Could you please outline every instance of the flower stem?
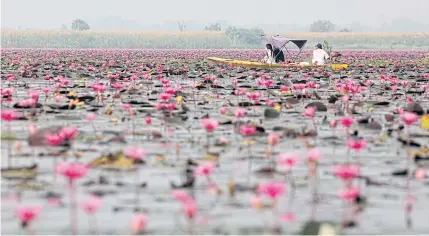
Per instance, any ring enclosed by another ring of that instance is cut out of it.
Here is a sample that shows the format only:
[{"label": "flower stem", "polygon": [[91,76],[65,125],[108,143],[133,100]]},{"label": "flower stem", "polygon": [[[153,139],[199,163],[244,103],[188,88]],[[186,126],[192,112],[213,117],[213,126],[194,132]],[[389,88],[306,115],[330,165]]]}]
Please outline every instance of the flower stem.
[{"label": "flower stem", "polygon": [[76,198],[73,181],[72,179],[69,179],[69,185],[70,211],[70,231],[72,235],[76,235],[77,223],[77,215],[76,202]]}]

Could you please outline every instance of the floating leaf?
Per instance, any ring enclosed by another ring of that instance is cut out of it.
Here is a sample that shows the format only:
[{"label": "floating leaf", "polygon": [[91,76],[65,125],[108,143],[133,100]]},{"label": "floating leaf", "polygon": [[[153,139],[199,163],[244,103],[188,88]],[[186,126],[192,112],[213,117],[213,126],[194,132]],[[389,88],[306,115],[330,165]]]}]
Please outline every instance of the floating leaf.
[{"label": "floating leaf", "polygon": [[207,153],[204,155],[204,159],[206,160],[213,161],[218,161],[219,157],[219,154],[215,153]]},{"label": "floating leaf", "polygon": [[256,142],[250,139],[245,139],[247,140],[243,140],[241,143],[241,144],[246,145],[250,145],[255,143]]},{"label": "floating leaf", "polygon": [[205,95],[204,98],[206,101],[210,101],[212,97],[208,95]]},{"label": "floating leaf", "polygon": [[76,97],[77,95],[77,93],[73,91],[69,91],[67,94],[67,97]]},{"label": "floating leaf", "polygon": [[76,152],[75,155],[78,159],[79,158],[83,156],[85,154],[82,152]]},{"label": "floating leaf", "polygon": [[165,160],[165,159],[164,155],[160,154],[157,154],[156,156],[156,160],[157,162],[161,162]]},{"label": "floating leaf", "polygon": [[383,141],[387,140],[389,136],[385,133],[380,134],[380,137],[379,137],[381,141]]},{"label": "floating leaf", "polygon": [[429,118],[427,114],[423,114],[425,115],[422,115],[420,126],[423,129],[429,129]]},{"label": "floating leaf", "polygon": [[3,178],[10,179],[31,179],[37,176],[38,165],[36,164],[33,165],[28,167],[22,167],[2,168],[1,171],[1,175]]},{"label": "floating leaf", "polygon": [[109,108],[111,107],[107,107],[105,110],[105,114],[107,115],[111,115],[112,113],[111,109]]},{"label": "floating leaf", "polygon": [[277,103],[274,105],[274,109],[277,109],[275,110],[280,111],[281,107],[281,105]]},{"label": "floating leaf", "polygon": [[180,104],[182,100],[182,96],[177,96],[176,99],[176,104],[179,105]]},{"label": "floating leaf", "polygon": [[134,169],[134,163],[133,159],[126,157],[122,152],[118,152],[114,154],[102,155],[102,156],[95,159],[88,163],[89,168],[90,167],[96,167],[112,169],[121,170],[127,170],[129,171]]}]

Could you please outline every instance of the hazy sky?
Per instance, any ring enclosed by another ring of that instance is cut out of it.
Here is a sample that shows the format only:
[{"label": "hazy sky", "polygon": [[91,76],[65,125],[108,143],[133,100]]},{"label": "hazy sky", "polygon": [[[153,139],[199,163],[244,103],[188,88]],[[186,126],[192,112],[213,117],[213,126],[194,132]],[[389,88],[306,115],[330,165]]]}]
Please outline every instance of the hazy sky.
[{"label": "hazy sky", "polygon": [[80,18],[90,23],[95,22],[109,16],[119,16],[126,20],[131,20],[143,25],[161,24],[165,21],[188,20],[195,20],[202,23],[209,23],[222,19],[232,25],[257,24],[308,24],[317,19],[331,20],[334,24],[349,24],[353,22],[359,22],[363,24],[377,26],[381,25],[384,21],[389,22],[395,18],[408,18],[414,21],[429,24],[429,0],[292,0],[269,0],[265,1],[247,0],[1,0],[1,28],[20,28],[57,29],[63,24],[70,25],[73,19]]}]

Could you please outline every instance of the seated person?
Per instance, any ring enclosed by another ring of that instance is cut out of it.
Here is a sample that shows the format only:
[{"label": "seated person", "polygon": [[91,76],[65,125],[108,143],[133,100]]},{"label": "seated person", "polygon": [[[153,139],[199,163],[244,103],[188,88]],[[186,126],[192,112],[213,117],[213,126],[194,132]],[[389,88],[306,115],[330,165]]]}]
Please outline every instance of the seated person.
[{"label": "seated person", "polygon": [[267,63],[271,64],[276,62],[274,58],[274,52],[273,48],[271,44],[266,44],[266,54],[264,58],[262,60],[263,63]]},{"label": "seated person", "polygon": [[275,62],[277,63],[281,62],[285,62],[285,59],[283,51],[277,48],[275,48],[273,52],[273,53],[275,57]]},{"label": "seated person", "polygon": [[322,49],[322,45],[319,43],[314,47],[316,48],[313,52],[313,56],[312,63],[315,64],[320,65],[324,65],[326,59],[329,59],[329,55]]}]

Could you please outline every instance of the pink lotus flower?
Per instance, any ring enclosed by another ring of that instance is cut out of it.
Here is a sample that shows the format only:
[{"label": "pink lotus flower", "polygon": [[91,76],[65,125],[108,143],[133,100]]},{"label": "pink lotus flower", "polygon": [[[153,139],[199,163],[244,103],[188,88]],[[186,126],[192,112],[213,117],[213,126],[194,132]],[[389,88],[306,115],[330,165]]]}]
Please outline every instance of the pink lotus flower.
[{"label": "pink lotus flower", "polygon": [[183,210],[186,216],[190,219],[194,218],[196,211],[196,207],[195,203],[188,203],[190,202],[183,204]]},{"label": "pink lotus flower", "polygon": [[20,221],[24,223],[24,226],[28,226],[26,225],[33,220],[38,216],[42,209],[42,206],[40,205],[30,205],[26,206],[20,205],[15,208],[15,209],[16,216],[18,217]]},{"label": "pink lotus flower", "polygon": [[296,153],[290,152],[279,153],[277,160],[277,163],[283,164],[286,169],[287,170],[288,170],[295,164],[298,159],[298,155]]},{"label": "pink lotus flower", "polygon": [[306,108],[305,109],[303,113],[304,116],[309,117],[314,117],[314,115],[316,111],[316,107],[314,106],[310,106]]},{"label": "pink lotus flower", "polygon": [[60,205],[62,203],[62,199],[59,197],[51,197],[47,199],[47,204],[50,205]]},{"label": "pink lotus flower", "polygon": [[61,128],[61,130],[59,131],[59,135],[64,137],[68,139],[71,139],[76,136],[79,132],[76,127],[72,126],[68,126]]},{"label": "pink lotus flower", "polygon": [[27,92],[27,96],[32,99],[37,100],[39,96],[39,94],[36,90],[32,89],[28,89]]},{"label": "pink lotus flower", "polygon": [[277,144],[280,138],[280,135],[276,133],[270,133],[268,136],[268,144],[271,146],[273,146]]},{"label": "pink lotus flower", "polygon": [[331,128],[335,128],[337,125],[337,120],[333,119],[331,120],[330,121],[330,126]]},{"label": "pink lotus flower", "polygon": [[412,112],[403,112],[400,117],[402,121],[408,125],[410,125],[418,120],[418,118],[419,118],[417,114]]},{"label": "pink lotus flower", "polygon": [[58,145],[64,140],[65,136],[63,136],[58,133],[49,133],[45,134],[45,139],[48,143],[48,144],[52,146],[56,146]]},{"label": "pink lotus flower", "polygon": [[215,167],[215,163],[210,161],[205,161],[205,162],[198,164],[198,165],[194,170],[194,176],[199,176],[208,175],[212,172]]},{"label": "pink lotus flower", "polygon": [[173,198],[174,198],[182,203],[193,203],[194,201],[194,200],[190,194],[189,196],[189,193],[183,190],[173,190],[172,193]]},{"label": "pink lotus flower", "polygon": [[156,109],[159,110],[164,109],[165,108],[165,104],[163,103],[157,103],[155,106]]},{"label": "pink lotus flower", "polygon": [[348,103],[349,101],[349,96],[345,95],[340,98],[343,103]]},{"label": "pink lotus flower", "polygon": [[57,103],[60,102],[63,97],[61,96],[55,96],[54,99]]},{"label": "pink lotus flower", "polygon": [[165,93],[161,93],[159,96],[160,99],[166,101],[164,100],[168,100],[171,96],[171,94]]},{"label": "pink lotus flower", "polygon": [[21,99],[18,101],[18,105],[22,107],[34,107],[32,106],[36,105],[36,100],[35,100],[31,98],[29,99]]},{"label": "pink lotus flower", "polygon": [[77,162],[72,162],[66,163],[68,162],[61,162],[63,163],[59,163],[56,167],[56,172],[64,176],[69,178],[69,180],[72,180],[85,176],[88,170],[88,169],[87,165]]},{"label": "pink lotus flower", "polygon": [[236,118],[242,117],[246,115],[246,110],[242,108],[236,108],[234,112],[235,117],[238,117]]},{"label": "pink lotus flower", "polygon": [[148,114],[145,118],[145,123],[147,124],[151,124],[151,118]]},{"label": "pink lotus flower", "polygon": [[35,125],[31,124],[30,124],[27,126],[28,134],[31,136],[35,134],[37,129]]},{"label": "pink lotus flower", "polygon": [[280,85],[280,90],[283,92],[290,90],[288,86],[284,85]]},{"label": "pink lotus flower", "polygon": [[312,149],[307,150],[307,155],[306,153],[307,159],[307,160],[312,161],[318,161],[320,159],[321,153],[319,149],[315,148],[310,148]]},{"label": "pink lotus flower", "polygon": [[218,128],[219,123],[218,121],[213,119],[206,118],[201,120],[200,119],[200,124],[205,128],[207,132],[212,132],[217,126]]},{"label": "pink lotus flower", "polygon": [[80,206],[86,213],[90,214],[95,212],[101,205],[101,201],[99,197],[94,195],[89,195],[91,196],[87,196],[81,203]]},{"label": "pink lotus flower", "polygon": [[126,110],[130,109],[131,107],[131,105],[129,104],[122,104],[122,107]]},{"label": "pink lotus flower", "polygon": [[169,104],[165,104],[164,107],[171,111],[175,109],[176,105],[175,103],[167,103]]},{"label": "pink lotus flower", "polygon": [[273,181],[269,182],[261,182],[258,186],[258,192],[267,196],[273,199],[281,195],[282,195],[285,190],[285,186],[283,182],[279,181]]},{"label": "pink lotus flower", "polygon": [[404,110],[403,108],[399,107],[398,107],[394,109],[394,112],[398,114],[402,114]]},{"label": "pink lotus flower", "polygon": [[248,92],[247,95],[248,98],[254,100],[259,98],[260,97],[260,93],[258,92]]},{"label": "pink lotus flower", "polygon": [[359,187],[355,186],[351,186],[351,187],[344,188],[339,191],[337,196],[344,200],[348,201],[352,201],[353,200],[358,196],[360,191]]},{"label": "pink lotus flower", "polygon": [[366,145],[366,141],[363,139],[348,139],[347,143],[348,147],[355,150],[359,150],[365,147]]},{"label": "pink lotus flower", "polygon": [[270,86],[273,82],[273,80],[265,80],[264,84],[267,88],[270,87]]},{"label": "pink lotus flower", "polygon": [[251,125],[241,125],[240,128],[240,133],[243,135],[247,136],[252,134],[256,131],[256,127]]},{"label": "pink lotus flower", "polygon": [[125,156],[129,157],[133,159],[140,159],[145,155],[147,151],[146,150],[141,148],[137,146],[129,146],[125,148],[124,151]]},{"label": "pink lotus flower", "polygon": [[343,125],[345,127],[350,127],[353,122],[353,118],[349,116],[343,116],[345,117],[341,117],[339,120],[339,123]]},{"label": "pink lotus flower", "polygon": [[308,81],[307,83],[306,81],[306,86],[310,88],[314,88],[316,85],[314,81]]},{"label": "pink lotus flower", "polygon": [[288,222],[295,221],[296,217],[294,213],[290,212],[287,212],[282,214],[281,213],[280,218],[283,222],[284,221]]},{"label": "pink lotus flower", "polygon": [[296,90],[302,90],[308,85],[304,84],[293,84],[292,88]]},{"label": "pink lotus flower", "polygon": [[134,214],[131,221],[131,228],[133,232],[134,233],[136,234],[142,232],[145,226],[147,221],[147,218],[144,214],[140,213],[136,213],[138,214]]},{"label": "pink lotus flower", "polygon": [[223,115],[226,113],[227,109],[226,107],[222,107],[219,109],[219,113]]},{"label": "pink lotus flower", "polygon": [[261,199],[259,198],[261,197],[256,196],[252,195],[254,196],[251,196],[250,201],[251,206],[257,209],[261,207],[262,203]]},{"label": "pink lotus flower", "polygon": [[268,105],[266,106],[273,107],[275,105],[273,100],[268,99],[264,102]]},{"label": "pink lotus flower", "polygon": [[15,110],[1,110],[1,114],[2,120],[9,121],[10,121],[16,118],[17,116]]},{"label": "pink lotus flower", "polygon": [[345,181],[349,180],[357,176],[357,175],[359,171],[359,167],[355,165],[349,165],[345,164],[343,165],[335,165],[333,169],[334,175],[340,178]]},{"label": "pink lotus flower", "polygon": [[85,118],[86,120],[90,121],[94,120],[95,116],[95,113],[92,112],[87,114],[86,113]]}]

